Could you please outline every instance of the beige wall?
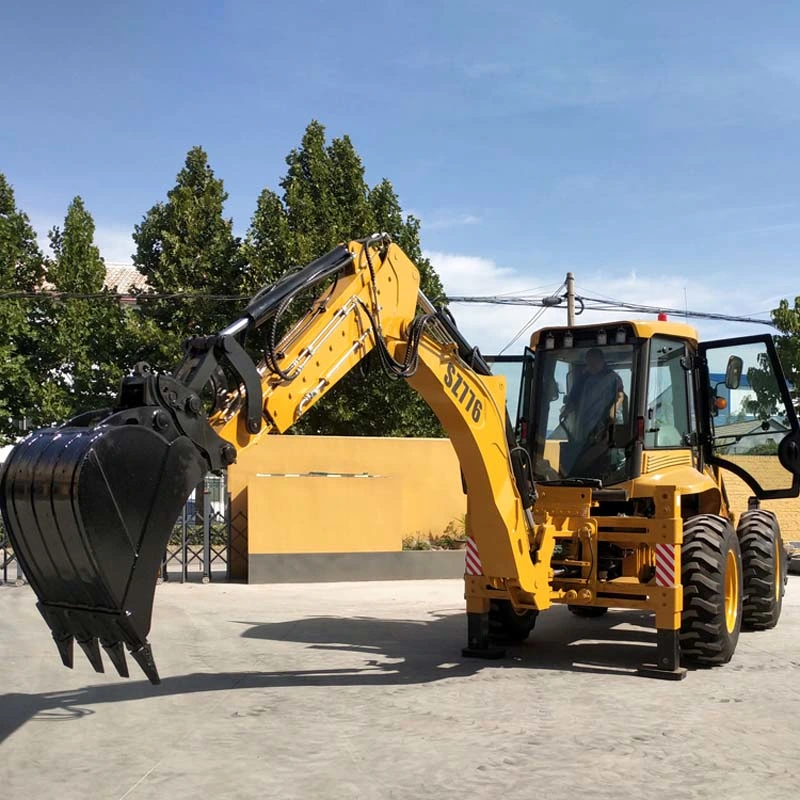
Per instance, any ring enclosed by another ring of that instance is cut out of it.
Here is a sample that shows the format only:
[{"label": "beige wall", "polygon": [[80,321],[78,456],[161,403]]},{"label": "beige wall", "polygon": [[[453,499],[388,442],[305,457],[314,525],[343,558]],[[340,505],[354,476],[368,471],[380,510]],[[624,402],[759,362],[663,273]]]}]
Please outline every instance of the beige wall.
[{"label": "beige wall", "polygon": [[394,513],[402,487],[402,478],[379,476],[361,478],[291,477],[254,475],[249,482],[247,503],[249,554],[267,554],[365,552],[397,551],[402,549],[402,515]]},{"label": "beige wall", "polygon": [[[781,466],[776,457],[752,456],[740,456],[735,459],[740,465],[757,476],[766,488],[788,488],[791,484],[791,477]],[[792,541],[800,539],[800,497],[762,502],[762,507],[775,513],[779,521],[784,541]],[[732,509],[738,518],[747,508],[747,500],[753,493],[743,481],[727,470],[722,470],[722,475]],[[767,467],[774,474],[769,474]],[[749,458],[753,463],[748,463]]]},{"label": "beige wall", "polygon": [[[239,453],[238,461],[229,471],[234,536],[247,537],[247,545],[236,548],[239,560],[249,553],[297,553],[401,550],[403,537],[415,535],[441,534],[450,522],[464,513],[466,507],[456,455],[448,439],[411,439],[352,437],[285,436],[265,436],[259,443]],[[364,473],[372,477],[310,477],[309,472],[348,475]],[[233,564],[234,572],[241,575],[244,566]]]},{"label": "beige wall", "polygon": [[[311,437],[286,435],[264,437],[259,443],[239,453],[238,463],[229,469],[234,543],[231,554],[232,572],[236,577],[246,577],[249,554],[380,552],[400,551],[403,537],[442,533],[449,522],[465,513],[466,499],[462,492],[458,462],[449,440],[352,437]],[[778,517],[785,541],[800,539],[800,498],[765,503]],[[748,487],[731,473],[723,472],[730,503],[737,516],[747,509]],[[366,474],[371,477],[308,477],[307,472],[345,475]],[[770,485],[786,484],[786,476],[778,476]]]}]

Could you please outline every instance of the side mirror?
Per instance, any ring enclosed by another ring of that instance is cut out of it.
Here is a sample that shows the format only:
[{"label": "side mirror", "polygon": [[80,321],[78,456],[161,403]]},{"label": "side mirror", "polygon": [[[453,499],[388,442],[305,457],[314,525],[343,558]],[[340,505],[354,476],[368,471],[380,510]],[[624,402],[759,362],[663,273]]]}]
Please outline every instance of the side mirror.
[{"label": "side mirror", "polygon": [[554,378],[549,378],[546,383],[546,393],[548,400],[552,401],[556,400],[560,397],[560,393],[559,388],[557,382]]},{"label": "side mirror", "polygon": [[732,354],[729,358],[725,375],[725,386],[729,389],[738,389],[740,385],[741,377],[743,366],[743,359]]}]

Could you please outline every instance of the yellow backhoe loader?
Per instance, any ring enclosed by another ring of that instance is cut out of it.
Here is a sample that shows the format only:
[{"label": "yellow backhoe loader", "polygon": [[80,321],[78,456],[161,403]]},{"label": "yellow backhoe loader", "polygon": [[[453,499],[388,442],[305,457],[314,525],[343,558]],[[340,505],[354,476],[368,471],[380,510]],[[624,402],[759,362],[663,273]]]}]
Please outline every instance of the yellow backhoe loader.
[{"label": "yellow backhoe loader", "polygon": [[[741,627],[769,628],[778,622],[786,578],[785,551],[775,516],[757,507],[759,499],[796,496],[800,490],[800,429],[770,336],[698,344],[695,330],[684,324],[628,322],[541,330],[522,360],[519,411],[512,422],[506,409],[506,383],[464,339],[446,309],[436,308],[419,290],[419,270],[388,237],[378,235],[342,246],[261,291],[237,320],[216,335],[189,339],[183,362],[171,373],[156,373],[142,363],[123,381],[115,408],[86,413],[61,427],[37,431],[13,448],[0,479],[0,504],[7,529],[65,665],[71,667],[75,639],[95,669],[102,672],[101,645],[120,674],[128,676],[123,644],[154,684],[160,680],[147,638],[160,560],[180,507],[206,471],[223,469],[260,437],[283,433],[373,349],[386,370],[418,391],[440,419],[457,453],[468,498],[465,584],[468,657],[501,657],[500,643],[527,638],[539,613],[557,602],[586,617],[619,607],[654,612],[658,639],[652,664],[641,666],[643,674],[674,679],[686,674],[681,661],[716,665],[732,658]],[[734,527],[718,469],[730,469],[752,488],[751,507]],[[316,285],[321,293],[308,312],[280,338],[281,319],[293,299]],[[266,325],[264,359],[257,365],[248,355],[242,339]]]}]

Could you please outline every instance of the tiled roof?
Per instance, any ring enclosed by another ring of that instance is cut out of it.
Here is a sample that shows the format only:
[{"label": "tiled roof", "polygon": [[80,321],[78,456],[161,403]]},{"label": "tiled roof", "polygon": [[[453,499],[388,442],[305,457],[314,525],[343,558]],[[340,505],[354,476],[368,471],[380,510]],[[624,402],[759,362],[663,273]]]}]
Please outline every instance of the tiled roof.
[{"label": "tiled roof", "polygon": [[104,287],[117,292],[124,293],[128,292],[131,287],[138,289],[147,289],[147,282],[145,276],[140,273],[133,265],[121,263],[112,263],[106,262],[106,277],[104,283]]},{"label": "tiled roof", "polygon": [[715,425],[715,433],[717,437],[734,438],[749,435],[755,435],[769,433],[784,432],[788,430],[788,426],[773,418],[769,420],[766,429],[762,420],[752,420],[734,423],[727,425]]}]

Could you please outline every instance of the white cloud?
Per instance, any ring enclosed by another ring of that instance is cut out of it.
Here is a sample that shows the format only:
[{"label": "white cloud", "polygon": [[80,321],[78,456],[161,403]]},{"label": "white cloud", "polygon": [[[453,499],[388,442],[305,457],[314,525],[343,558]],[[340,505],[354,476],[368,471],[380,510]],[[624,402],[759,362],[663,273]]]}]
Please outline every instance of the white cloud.
[{"label": "white cloud", "polygon": [[482,218],[474,214],[466,213],[444,213],[446,214],[435,215],[429,220],[424,223],[426,229],[430,230],[451,228],[479,224]]},{"label": "white cloud", "polygon": [[[110,224],[96,224],[94,240],[106,262],[130,264],[135,247],[132,238],[132,229],[125,226]],[[44,214],[30,214],[31,225],[36,233],[39,246],[45,254],[51,255],[48,233],[54,226],[63,227],[65,218]]]},{"label": "white cloud", "polygon": [[450,295],[473,295],[494,294],[524,290],[526,278],[512,269],[498,266],[494,261],[480,257],[447,253],[436,251],[429,251],[424,254],[432,263],[443,283],[446,291]]},{"label": "white cloud", "polygon": [[[527,293],[532,283],[543,284],[548,280],[532,279],[528,276],[510,268],[500,266],[490,259],[465,255],[431,251],[425,253],[441,279],[447,296],[478,296]],[[499,352],[530,319],[540,309],[529,307],[456,303],[451,306],[460,328],[469,342],[488,354]],[[557,318],[563,321],[565,311],[547,311],[541,319],[556,325]],[[549,287],[540,296],[551,293],[558,287],[560,279],[552,275]],[[524,335],[508,352],[520,352],[527,340]]]},{"label": "white cloud", "polygon": [[482,223],[482,218],[477,214],[469,212],[462,212],[450,210],[439,210],[422,213],[413,209],[408,212],[420,221],[424,229],[429,230],[439,230],[457,227],[476,225]]},{"label": "white cloud", "polygon": [[104,226],[97,226],[95,233],[95,241],[104,260],[111,263],[132,263],[132,257],[135,247],[132,237],[132,230],[121,226]]},{"label": "white cloud", "polygon": [[[794,296],[779,286],[735,278],[721,279],[717,276],[683,275],[677,272],[644,275],[636,272],[610,274],[576,269],[576,294],[673,309],[723,313],[741,316],[752,316],[776,307],[781,296]],[[501,266],[490,259],[450,253],[426,252],[441,279],[448,296],[520,295],[541,298],[557,290],[566,273],[553,271],[534,276]],[[487,354],[498,353],[540,309],[536,307],[454,303],[451,308],[465,337]],[[773,329],[765,326],[685,318],[681,315],[670,317],[674,321],[687,322],[697,329],[702,340],[768,332]],[[509,354],[521,352],[532,331],[541,327],[566,324],[566,306],[545,310],[533,325],[505,352]],[[630,311],[586,311],[576,319],[580,325],[627,319],[654,319],[653,315]]]}]

